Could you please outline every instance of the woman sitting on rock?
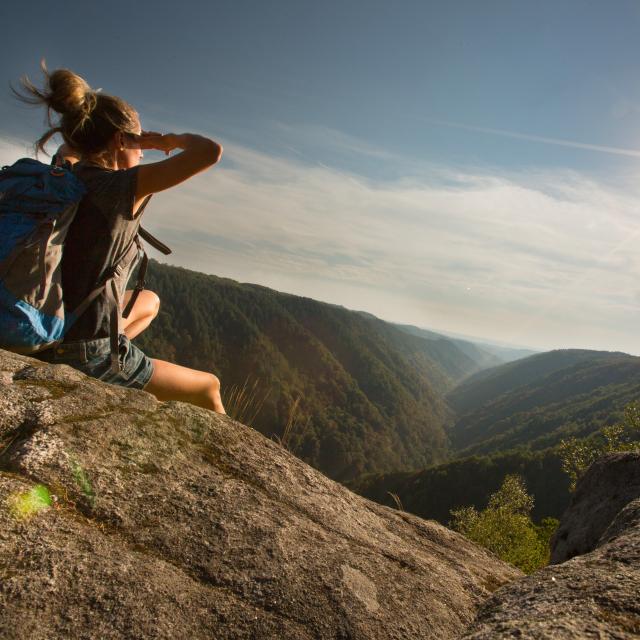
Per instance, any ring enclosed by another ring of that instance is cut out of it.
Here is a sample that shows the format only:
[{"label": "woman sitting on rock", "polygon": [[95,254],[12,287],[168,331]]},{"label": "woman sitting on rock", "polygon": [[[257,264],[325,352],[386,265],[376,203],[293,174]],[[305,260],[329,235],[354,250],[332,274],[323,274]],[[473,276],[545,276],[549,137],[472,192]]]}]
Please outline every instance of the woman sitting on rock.
[{"label": "woman sitting on rock", "polygon": [[[121,315],[132,293],[125,288],[138,254],[136,238],[148,196],[175,186],[214,165],[222,156],[222,146],[208,138],[193,134],[162,134],[142,131],[138,114],[133,107],[120,98],[93,91],[81,77],[66,69],[48,72],[43,63],[45,87],[41,90],[24,77],[20,98],[28,103],[45,105],[50,119],[52,110],[60,115],[59,121],[36,142],[41,151],[53,135],[60,133],[66,144],[63,148],[80,159],[73,170],[88,189],[69,228],[62,260],[62,282],[66,309],[75,309],[102,282],[112,276],[117,286],[104,288],[75,321],[58,347],[37,354],[42,360],[68,364],[95,378],[111,383],[146,390],[161,400],[179,400],[224,413],[217,376],[148,357],[130,341],[148,326],[158,312],[160,298],[152,291],[142,290],[126,319]],[[140,165],[144,149],[160,150],[168,154],[177,149],[180,153],[159,162]],[[110,357],[114,335],[118,337],[115,362],[115,371]],[[113,333],[114,312],[120,331]]]}]

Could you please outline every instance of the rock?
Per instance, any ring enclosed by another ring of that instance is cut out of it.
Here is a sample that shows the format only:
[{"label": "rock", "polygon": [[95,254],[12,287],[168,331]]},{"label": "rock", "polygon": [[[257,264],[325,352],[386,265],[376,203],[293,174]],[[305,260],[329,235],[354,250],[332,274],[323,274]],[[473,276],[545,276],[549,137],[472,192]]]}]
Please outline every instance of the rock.
[{"label": "rock", "polygon": [[[640,488],[636,483],[635,497],[633,487],[640,463],[638,453],[610,454],[593,465],[579,484],[574,498],[561,523],[561,530],[567,532],[568,550],[586,549],[590,551],[559,564],[552,565],[524,579],[513,582],[499,590],[483,605],[476,620],[464,638],[468,640],[493,640],[501,638],[552,639],[613,638],[621,640],[640,637]],[[611,504],[617,505],[618,512],[608,516],[615,510]]]},{"label": "rock", "polygon": [[640,528],[640,497],[625,506],[606,530],[599,541],[598,546],[614,540],[621,536],[626,534],[631,528],[636,527]]},{"label": "rock", "polygon": [[[521,575],[518,571],[441,525],[369,502],[323,476],[262,435],[224,416],[181,403],[160,403],[148,394],[102,384],[64,366],[54,366],[0,351],[0,628],[6,640],[70,638],[313,639],[459,638],[484,600],[501,585]],[[15,505],[29,502],[37,484],[52,495],[52,504],[35,501],[32,516],[20,515]]]},{"label": "rock", "polygon": [[630,502],[640,496],[640,453],[613,453],[602,457],[591,466],[579,483],[568,509],[563,515],[560,525],[551,542],[551,564],[557,564],[595,549],[602,535],[620,511]]}]

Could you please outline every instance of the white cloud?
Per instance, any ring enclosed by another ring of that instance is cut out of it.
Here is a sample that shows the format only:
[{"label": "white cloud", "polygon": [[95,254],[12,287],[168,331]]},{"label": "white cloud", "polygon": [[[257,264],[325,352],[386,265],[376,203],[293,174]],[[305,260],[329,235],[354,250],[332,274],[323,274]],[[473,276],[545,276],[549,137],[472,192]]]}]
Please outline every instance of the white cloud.
[{"label": "white cloud", "polygon": [[[572,171],[500,175],[421,167],[419,176],[383,182],[320,165],[276,157],[227,142],[222,164],[170,191],[156,195],[145,216],[145,225],[174,247],[171,263],[370,311],[388,319],[541,347],[580,347],[620,349],[640,354],[640,341],[636,330],[640,291],[640,261],[636,248],[640,235],[637,210],[638,191],[630,187],[619,191]],[[28,144],[0,137],[0,162],[8,163],[25,154]],[[358,149],[357,141],[337,136],[334,143]]]},{"label": "white cloud", "polygon": [[176,243],[175,263],[369,310],[389,318],[537,345],[608,347],[640,351],[640,340],[634,336],[640,261],[635,252],[637,193],[618,193],[573,172],[503,177],[438,170],[432,180],[407,178],[383,184],[326,167],[306,165],[264,154],[227,144],[223,164],[170,193],[158,195],[146,222]]},{"label": "white cloud", "polygon": [[3,166],[12,164],[18,159],[24,157],[33,157],[34,153],[33,142],[29,142],[2,135],[0,138],[0,167]]}]

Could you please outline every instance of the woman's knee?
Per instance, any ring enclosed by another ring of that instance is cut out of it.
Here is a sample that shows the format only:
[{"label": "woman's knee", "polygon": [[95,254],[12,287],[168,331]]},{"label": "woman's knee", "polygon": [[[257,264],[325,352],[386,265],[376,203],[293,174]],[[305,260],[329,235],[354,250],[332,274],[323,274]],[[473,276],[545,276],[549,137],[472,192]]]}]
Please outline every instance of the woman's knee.
[{"label": "woman's knee", "polygon": [[160,306],[160,299],[158,295],[154,292],[149,290],[145,290],[146,298],[146,304],[148,305],[149,313],[154,319],[158,315]]}]

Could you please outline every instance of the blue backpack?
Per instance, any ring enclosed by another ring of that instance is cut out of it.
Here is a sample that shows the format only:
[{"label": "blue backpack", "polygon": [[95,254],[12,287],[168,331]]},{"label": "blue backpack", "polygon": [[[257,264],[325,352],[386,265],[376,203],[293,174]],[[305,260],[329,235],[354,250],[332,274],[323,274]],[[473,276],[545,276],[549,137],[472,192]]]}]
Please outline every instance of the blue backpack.
[{"label": "blue backpack", "polygon": [[[44,164],[36,160],[24,158],[0,170],[0,348],[23,354],[33,354],[53,346],[62,341],[66,332],[102,291],[115,288],[114,277],[130,265],[115,264],[110,274],[92,290],[75,309],[65,310],[61,279],[61,262],[66,234],[87,189],[70,168]],[[127,318],[143,286],[148,260],[140,242],[140,237],[166,255],[172,251],[141,227],[134,239],[142,259],[134,292],[128,304],[122,312],[116,306],[116,297],[113,297],[114,310],[111,329],[112,364],[116,371],[119,367],[117,348],[121,316]],[[121,255],[126,255],[130,246]]]},{"label": "blue backpack", "polygon": [[0,347],[23,354],[35,353],[61,341],[67,327],[63,302],[60,267],[63,247],[68,229],[86,189],[82,182],[67,168],[48,165],[26,157],[0,171]]}]

